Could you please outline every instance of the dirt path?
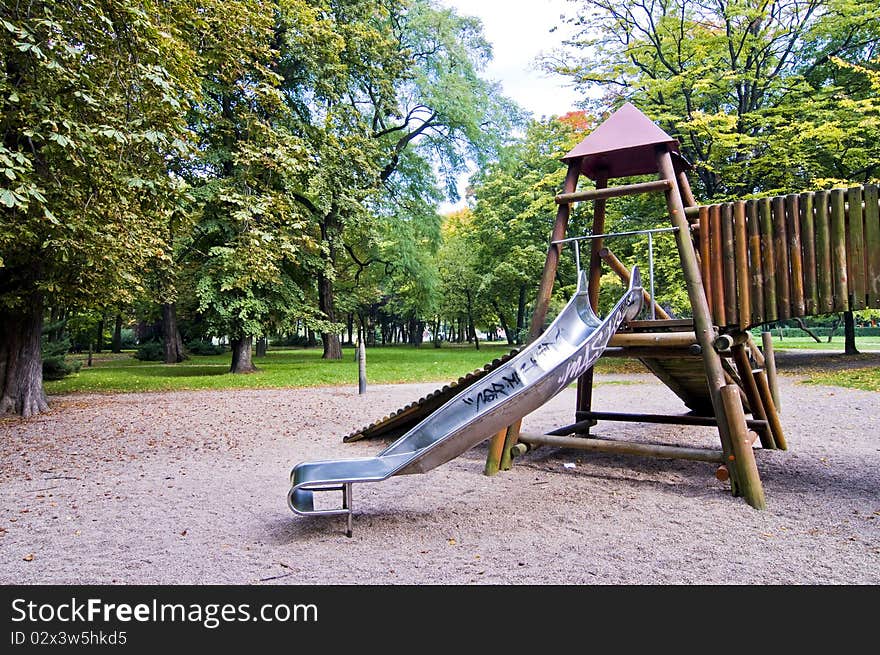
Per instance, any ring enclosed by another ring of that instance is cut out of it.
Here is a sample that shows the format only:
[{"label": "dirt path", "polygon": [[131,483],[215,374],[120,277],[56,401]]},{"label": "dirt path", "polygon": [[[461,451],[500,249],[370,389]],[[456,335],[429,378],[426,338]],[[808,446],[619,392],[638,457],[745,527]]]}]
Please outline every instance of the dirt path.
[{"label": "dirt path", "polygon": [[[512,471],[490,478],[482,475],[485,444],[429,474],[355,487],[355,537],[346,539],[341,517],[297,518],[285,505],[290,465],[303,460],[371,455],[382,446],[377,442],[341,443],[340,436],[433,388],[430,384],[375,386],[362,398],[353,389],[277,390],[67,396],[54,399],[52,413],[27,422],[0,420],[0,583],[840,583],[880,583],[880,396],[874,393],[797,384],[795,378],[783,377],[784,423],[791,451],[757,453],[770,509],[757,513],[714,478],[711,464],[603,456],[541,448],[522,457]],[[648,412],[684,409],[674,396],[650,376],[603,376],[594,396],[596,408]],[[597,432],[621,438],[708,445],[717,443],[711,429],[604,423]],[[524,422],[527,430],[549,429],[568,421],[574,404],[573,390],[567,390]]]}]

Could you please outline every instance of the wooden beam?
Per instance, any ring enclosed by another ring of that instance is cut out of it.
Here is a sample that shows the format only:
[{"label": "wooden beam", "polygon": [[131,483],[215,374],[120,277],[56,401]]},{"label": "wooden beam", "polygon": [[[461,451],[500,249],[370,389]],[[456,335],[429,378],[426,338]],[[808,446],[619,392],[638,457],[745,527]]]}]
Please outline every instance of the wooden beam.
[{"label": "wooden beam", "polygon": [[663,332],[641,333],[624,333],[620,332],[613,335],[607,345],[614,347],[637,347],[654,346],[677,347],[686,347],[698,342],[695,332],[690,331],[688,332]]},{"label": "wooden beam", "polygon": [[627,196],[653,192],[663,192],[668,190],[673,186],[668,180],[655,180],[648,182],[610,187],[599,188],[559,194],[555,198],[556,204],[565,204],[593,200],[603,200],[611,198]]},{"label": "wooden beam", "polygon": [[[719,355],[713,348],[715,333],[698,261],[681,197],[670,190],[666,194],[667,206],[673,226],[680,228],[675,233],[676,243],[683,274],[694,320],[696,338],[703,350],[702,355],[705,373],[711,401],[715,415],[719,420],[718,430],[724,453],[728,456],[732,451],[731,436],[727,426],[725,408],[719,392],[725,384],[724,373]],[[656,155],[661,178],[671,181],[675,180],[676,175],[671,156],[667,146],[657,146]],[[732,489],[736,489],[738,481],[732,478]]]},{"label": "wooden beam", "polygon": [[519,437],[522,442],[532,446],[547,446],[613,454],[621,454],[643,456],[667,459],[680,459],[718,463],[725,462],[723,451],[712,449],[693,448],[655,444],[648,444],[579,437],[571,437],[544,435],[523,434]]},{"label": "wooden beam", "polygon": [[[587,423],[599,421],[625,422],[658,424],[685,425],[691,426],[714,427],[718,425],[716,417],[689,415],[635,414],[615,412],[583,412],[578,415],[579,420],[574,424],[548,432],[549,435],[563,436],[577,432]],[[766,420],[750,419],[745,422],[750,429],[765,429],[769,426]]]},{"label": "wooden beam", "polygon": [[740,378],[743,383],[743,388],[749,404],[753,418],[765,422],[765,428],[759,431],[762,447],[769,449],[775,449],[775,443],[768,424],[765,410],[744,345],[739,344],[733,347],[733,358]]},{"label": "wooden beam", "polygon": [[736,467],[739,491],[749,505],[757,509],[766,509],[766,502],[753,451],[746,428],[743,410],[740,400],[738,387],[729,384],[721,389],[721,394],[730,428],[733,449],[733,453],[728,456],[728,468],[732,464]]}]

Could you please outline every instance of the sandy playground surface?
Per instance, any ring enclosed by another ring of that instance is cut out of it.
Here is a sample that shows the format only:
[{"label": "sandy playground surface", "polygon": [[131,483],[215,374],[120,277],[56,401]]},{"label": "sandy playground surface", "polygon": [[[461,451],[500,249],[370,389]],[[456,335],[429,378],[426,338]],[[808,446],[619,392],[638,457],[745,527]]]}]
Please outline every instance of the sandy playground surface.
[{"label": "sandy playground surface", "polygon": [[[600,455],[543,448],[517,459],[513,470],[491,478],[482,475],[486,443],[428,474],[395,478],[381,484],[355,486],[354,538],[344,537],[344,517],[297,517],[286,506],[289,469],[298,461],[372,455],[384,445],[376,440],[343,445],[341,436],[436,388],[436,384],[375,385],[361,398],[353,388],[93,395],[54,397],[52,412],[32,420],[0,420],[0,583],[221,583],[390,584],[403,583],[716,584],[720,583],[877,584],[880,578],[880,394],[799,383],[797,375],[781,377],[783,421],[791,450],[756,452],[769,508],[759,513],[729,494],[727,484],[715,480],[713,464]],[[649,375],[602,376],[595,392],[595,409],[649,412],[686,411],[675,396]],[[714,429],[602,423],[596,433],[624,439],[716,446]],[[526,431],[548,430],[568,422],[574,407],[574,391],[570,388],[523,422]]]}]

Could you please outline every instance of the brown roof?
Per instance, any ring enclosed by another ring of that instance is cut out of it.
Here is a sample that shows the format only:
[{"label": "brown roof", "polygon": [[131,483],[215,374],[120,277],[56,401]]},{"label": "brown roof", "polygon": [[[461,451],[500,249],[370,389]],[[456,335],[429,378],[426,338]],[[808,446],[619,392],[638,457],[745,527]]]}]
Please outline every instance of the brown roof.
[{"label": "brown roof", "polygon": [[[567,162],[582,157],[581,171],[590,178],[594,180],[601,176],[612,178],[654,173],[658,172],[655,153],[655,146],[667,143],[671,151],[678,152],[679,144],[630,103],[626,103],[601,124],[561,160]],[[676,158],[676,168],[690,168],[684,158]]]}]

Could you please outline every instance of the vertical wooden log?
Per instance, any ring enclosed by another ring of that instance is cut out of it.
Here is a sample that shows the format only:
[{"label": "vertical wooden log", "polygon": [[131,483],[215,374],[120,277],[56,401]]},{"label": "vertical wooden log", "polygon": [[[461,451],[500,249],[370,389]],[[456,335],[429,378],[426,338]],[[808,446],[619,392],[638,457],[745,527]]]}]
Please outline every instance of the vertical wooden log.
[{"label": "vertical wooden log", "polygon": [[750,321],[752,325],[758,325],[764,322],[764,301],[762,283],[762,263],[757,201],[749,199],[746,203],[746,216],[749,250],[749,278],[751,313]]},{"label": "vertical wooden log", "polygon": [[749,326],[751,318],[751,277],[749,269],[749,242],[746,221],[746,202],[737,200],[733,205],[734,235],[736,278],[737,283],[738,317],[740,328],[745,329]]},{"label": "vertical wooden log", "polygon": [[723,256],[724,302],[726,325],[738,324],[737,288],[733,217],[731,203],[724,203],[721,207],[721,221]]},{"label": "vertical wooden log", "polygon": [[816,245],[816,273],[818,292],[818,299],[817,313],[831,313],[834,309],[834,275],[832,263],[829,211],[830,196],[828,191],[820,191],[815,194],[814,204],[815,212],[814,221]]},{"label": "vertical wooden log", "polygon": [[776,321],[778,317],[777,306],[775,272],[775,247],[773,235],[773,225],[770,198],[761,198],[758,203],[762,267],[762,278],[764,301],[764,317],[767,322]]},{"label": "vertical wooden log", "polygon": [[678,186],[684,206],[689,207],[693,207],[697,204],[690,185],[689,180],[685,171],[680,171],[677,175]]},{"label": "vertical wooden log", "polygon": [[749,439],[742,407],[739,396],[739,388],[735,385],[727,385],[721,388],[721,396],[730,426],[732,453],[727,456],[728,462],[728,468],[736,468],[739,491],[749,505],[757,509],[766,509],[766,502],[751,443]]},{"label": "vertical wooden log", "polygon": [[[600,238],[590,239],[590,251],[588,287],[588,294],[593,310],[598,313],[598,301],[602,268],[602,260],[599,253],[604,246],[604,239]],[[603,234],[605,229],[606,199],[596,199],[594,203],[594,211],[592,229],[592,234]],[[607,187],[607,177],[599,177],[596,181],[596,189]]]},{"label": "vertical wooden log", "polygon": [[805,310],[803,267],[801,248],[799,196],[795,194],[789,194],[785,199],[786,229],[790,268],[790,298],[791,316],[804,316]]},{"label": "vertical wooden log", "polygon": [[878,187],[874,185],[865,185],[864,189],[866,266],[866,289],[868,306],[874,308],[880,308],[880,200],[878,200]]},{"label": "vertical wooden log", "polygon": [[816,245],[814,211],[814,193],[801,193],[800,198],[800,232],[803,267],[803,279],[804,307],[805,315],[813,315],[818,313],[818,294],[816,264]]},{"label": "vertical wooden log", "polygon": [[847,272],[845,201],[846,190],[837,188],[830,192],[830,238],[833,279],[833,293],[834,301],[833,310],[838,312],[848,310],[849,282]]},{"label": "vertical wooden log", "polygon": [[[759,420],[767,420],[767,416],[754,376],[747,352],[745,344],[735,344],[732,349],[733,359],[751,410],[752,416]],[[768,424],[768,429],[759,431],[759,436],[763,448],[772,449],[776,447],[773,437]]]},{"label": "vertical wooden log", "polygon": [[848,191],[848,200],[849,204],[847,232],[849,243],[847,250],[849,262],[848,270],[850,277],[851,310],[857,310],[864,309],[866,305],[866,288],[865,271],[866,271],[863,210],[862,205],[862,187],[851,187]]},{"label": "vertical wooden log", "polygon": [[776,406],[774,402],[770,387],[765,370],[758,369],[753,372],[754,376],[762,401],[770,428],[776,447],[783,450],[787,450],[787,442],[784,435]]},{"label": "vertical wooden log", "polygon": [[777,372],[775,362],[775,353],[772,340],[772,333],[765,330],[762,334],[762,344],[765,363],[764,368],[767,372],[768,382],[775,408],[781,409],[780,395],[778,389],[778,383]]},{"label": "vertical wooden log", "polygon": [[704,288],[710,307],[710,311],[713,317],[717,316],[717,311],[715,306],[712,288],[713,279],[712,281],[709,208],[707,206],[700,206],[698,218],[699,230],[699,242],[700,264]]},{"label": "vertical wooden log", "polygon": [[785,207],[784,196],[775,196],[771,201],[773,220],[775,255],[775,271],[777,308],[778,319],[783,320],[791,318],[790,270],[789,263],[788,236],[786,226]]},{"label": "vertical wooden log", "polygon": [[489,446],[489,452],[485,463],[484,474],[488,476],[494,475],[499,471],[502,454],[501,450],[504,446],[508,429],[504,428],[492,437]]},{"label": "vertical wooden log", "polygon": [[[530,327],[529,341],[542,334],[551,296],[562,245],[551,243],[565,238],[571,207],[569,203],[562,203],[558,208],[543,269]],[[505,451],[509,451],[517,441],[522,421],[517,421],[505,430],[498,433],[491,440],[485,468],[486,475],[492,475],[498,471]],[[580,171],[581,160],[577,159],[569,163],[563,187],[563,193],[575,192]]]},{"label": "vertical wooden log", "polygon": [[723,274],[723,250],[721,220],[721,206],[716,204],[709,207],[710,245],[710,259],[711,281],[710,286],[713,296],[712,306],[714,310],[713,318],[716,325],[726,325],[725,304]]},{"label": "vertical wooden log", "polygon": [[[593,309],[598,315],[598,302],[602,269],[602,259],[600,253],[604,247],[604,238],[590,239],[590,255],[588,275],[588,296]],[[577,378],[576,412],[590,411],[592,404],[592,395],[594,371],[592,367]],[[603,234],[605,229],[606,199],[596,199],[594,203],[594,211],[592,229],[592,234]],[[501,464],[502,469],[509,468],[509,458],[510,448],[516,443],[511,441],[506,447]],[[596,181],[596,188],[607,188],[607,177],[599,177]],[[583,434],[588,435],[590,430],[586,429]]]},{"label": "vertical wooden log", "polygon": [[[702,349],[702,356],[707,383],[714,412],[718,422],[719,436],[725,456],[733,455],[733,446],[724,402],[721,396],[721,388],[725,386],[724,372],[719,355],[713,347],[715,333],[697,258],[681,198],[678,193],[671,189],[666,192],[666,201],[672,224],[677,229],[675,233],[676,243],[692,311],[696,338]],[[663,145],[656,148],[657,161],[661,179],[673,181],[676,175],[667,145]],[[732,489],[735,493],[740,483],[737,475],[732,472],[731,479]],[[738,392],[735,401],[740,402]]]}]

